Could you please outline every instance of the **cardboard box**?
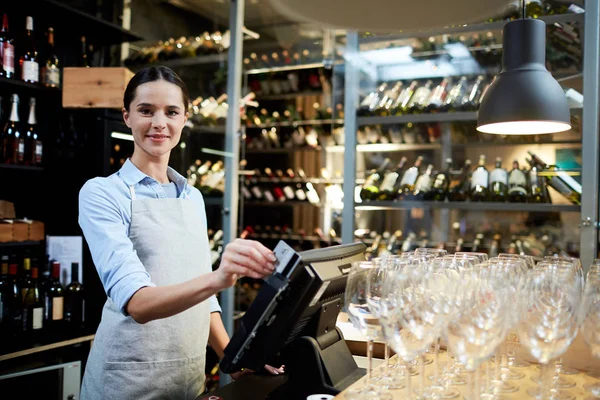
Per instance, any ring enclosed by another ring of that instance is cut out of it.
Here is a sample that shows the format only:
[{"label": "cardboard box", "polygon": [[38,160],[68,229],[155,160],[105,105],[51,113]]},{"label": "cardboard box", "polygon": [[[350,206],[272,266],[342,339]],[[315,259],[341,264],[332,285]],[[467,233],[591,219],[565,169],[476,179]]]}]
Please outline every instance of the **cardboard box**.
[{"label": "cardboard box", "polygon": [[62,103],[64,108],[106,108],[121,109],[123,106],[123,94],[130,79],[133,77],[134,73],[128,69],[123,67],[95,67],[85,68],[65,67],[63,70],[63,90]]},{"label": "cardboard box", "polygon": [[19,220],[13,220],[13,241],[19,242],[22,241],[28,241],[29,239],[29,223],[25,221]]},{"label": "cardboard box", "polygon": [[13,240],[13,224],[11,220],[0,220],[0,242],[12,242]]},{"label": "cardboard box", "polygon": [[15,212],[14,203],[4,200],[0,200],[0,219],[10,218],[14,218],[16,217]]},{"label": "cardboard box", "polygon": [[43,241],[45,238],[45,226],[43,222],[33,220],[30,225],[29,223],[28,240],[33,241]]}]

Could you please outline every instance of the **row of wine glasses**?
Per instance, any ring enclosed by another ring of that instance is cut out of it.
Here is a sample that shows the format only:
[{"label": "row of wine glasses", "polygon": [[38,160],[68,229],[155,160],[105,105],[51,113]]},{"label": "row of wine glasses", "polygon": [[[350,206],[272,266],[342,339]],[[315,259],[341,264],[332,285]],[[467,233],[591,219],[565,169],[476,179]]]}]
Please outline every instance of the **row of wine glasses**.
[{"label": "row of wine glasses", "polygon": [[[501,399],[502,393],[513,393],[521,389],[515,382],[526,376],[516,368],[529,365],[525,360],[518,360],[513,349],[505,345],[506,336],[513,333],[541,367],[541,374],[533,379],[540,384],[526,391],[531,398],[547,400],[575,400],[574,396],[565,389],[572,383],[558,375],[564,370],[561,358],[581,330],[594,356],[600,358],[600,336],[597,332],[600,320],[600,259],[593,263],[586,276],[579,259],[553,256],[536,261],[530,256],[503,254],[488,259],[488,254],[461,252],[451,255],[440,249],[419,248],[415,251],[354,263],[348,277],[345,295],[345,307],[350,320],[367,338],[367,356],[369,363],[365,384],[347,391],[347,399],[392,399],[390,389],[405,389],[407,399],[447,399],[459,397],[460,392],[453,386],[468,383],[468,400],[484,398]],[[371,376],[372,348],[374,340],[386,342],[384,369],[376,376]],[[439,364],[440,342],[446,343],[448,363]],[[586,385],[585,389],[596,396],[600,395],[600,385]],[[428,362],[435,362],[433,375],[426,377],[424,367]],[[396,354],[398,363],[390,364],[388,345]],[[413,390],[410,377],[418,374],[418,387]],[[484,380],[479,375],[481,365],[485,365]]]}]

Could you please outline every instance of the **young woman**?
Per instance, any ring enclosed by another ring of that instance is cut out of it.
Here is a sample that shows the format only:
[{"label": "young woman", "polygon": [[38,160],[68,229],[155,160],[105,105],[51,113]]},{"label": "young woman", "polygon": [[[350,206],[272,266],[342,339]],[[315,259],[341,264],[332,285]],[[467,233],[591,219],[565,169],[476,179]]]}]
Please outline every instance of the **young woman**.
[{"label": "young woman", "polygon": [[[165,67],[150,67],[138,72],[130,81],[124,94],[123,118],[134,137],[134,152],[119,171],[108,177],[91,179],[82,187],[79,197],[79,221],[107,296],[100,322],[85,370],[80,399],[194,399],[203,392],[205,372],[205,353],[207,342],[221,358],[229,339],[221,319],[219,306],[214,294],[233,285],[240,276],[262,278],[273,273],[275,258],[273,253],[258,242],[238,239],[226,246],[219,269],[212,271],[203,198],[198,190],[187,185],[187,179],[168,166],[170,152],[178,143],[186,120],[189,100],[186,86],[173,71]],[[282,369],[264,366],[272,374],[283,373]]]}]

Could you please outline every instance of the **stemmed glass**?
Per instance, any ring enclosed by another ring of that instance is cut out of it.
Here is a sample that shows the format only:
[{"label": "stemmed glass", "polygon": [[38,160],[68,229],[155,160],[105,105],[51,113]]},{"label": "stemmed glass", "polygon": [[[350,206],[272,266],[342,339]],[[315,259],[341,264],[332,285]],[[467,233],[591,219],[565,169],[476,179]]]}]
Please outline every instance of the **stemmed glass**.
[{"label": "stemmed glass", "polygon": [[[600,260],[595,260],[594,264],[591,265],[586,277],[581,314],[582,327],[581,327],[584,338],[590,349],[593,356],[600,359],[600,333],[598,329],[600,325]],[[583,387],[594,396],[600,397],[600,383],[586,384]]]},{"label": "stemmed glass", "polygon": [[[393,262],[397,257],[391,256],[384,259],[373,259],[372,264],[373,268],[369,268],[367,279],[367,304],[370,312],[377,319],[381,318],[381,302],[383,291],[383,285],[389,274],[388,273],[393,267]],[[402,388],[396,382],[391,373],[389,359],[389,346],[386,340],[385,344],[384,367],[383,373],[374,378],[378,385],[387,388]]]},{"label": "stemmed glass", "polygon": [[479,378],[479,365],[491,356],[504,339],[510,322],[508,297],[506,289],[507,285],[505,273],[492,269],[481,264],[471,271],[462,271],[461,276],[462,287],[456,297],[457,312],[448,325],[446,334],[449,349],[460,363],[464,365],[469,372],[469,400],[476,400],[480,399]]},{"label": "stemmed glass", "polygon": [[381,336],[381,329],[378,317],[372,313],[368,304],[368,290],[367,290],[369,274],[377,266],[371,262],[367,261],[353,262],[347,280],[345,295],[345,306],[350,320],[355,328],[359,330],[367,339],[367,359],[368,363],[366,381],[365,385],[348,391],[346,396],[348,399],[363,400],[392,400],[392,395],[387,391],[383,391],[379,388],[374,386],[371,381],[372,367],[372,359],[373,341]]},{"label": "stemmed glass", "polygon": [[[410,366],[415,357],[423,354],[439,333],[439,326],[428,317],[432,306],[430,299],[430,292],[427,286],[430,281],[430,274],[424,266],[418,261],[404,263],[390,271],[385,281],[383,290],[381,319],[384,335],[404,367],[406,379],[406,399],[413,398],[410,374]],[[424,386],[423,378],[421,374],[421,385]]]},{"label": "stemmed glass", "polygon": [[550,363],[566,351],[578,333],[578,315],[581,299],[581,284],[576,274],[572,269],[563,268],[555,264],[541,267],[539,262],[535,269],[528,271],[526,279],[520,289],[521,305],[521,319],[519,324],[518,333],[520,341],[542,365],[542,383],[539,389],[532,388],[526,392],[532,396],[543,400],[569,398],[574,398],[567,392],[554,388],[552,384],[553,372]]}]

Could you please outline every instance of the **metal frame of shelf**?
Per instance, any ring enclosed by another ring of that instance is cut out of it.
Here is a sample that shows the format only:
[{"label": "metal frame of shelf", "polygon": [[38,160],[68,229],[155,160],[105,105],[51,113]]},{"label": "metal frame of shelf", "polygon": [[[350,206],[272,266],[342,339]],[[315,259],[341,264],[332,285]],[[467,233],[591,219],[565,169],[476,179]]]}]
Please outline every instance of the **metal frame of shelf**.
[{"label": "metal frame of shelf", "polygon": [[291,127],[311,125],[324,125],[343,124],[345,120],[341,119],[317,119],[313,120],[291,121],[286,121],[277,123],[260,125],[249,125],[245,128],[252,129],[265,129],[281,127]]},{"label": "metal frame of shelf", "polygon": [[[572,112],[582,112],[582,138],[580,142],[571,140],[548,142],[554,144],[581,144],[583,154],[582,185],[587,189],[582,192],[581,206],[557,204],[474,203],[422,202],[392,202],[354,203],[357,153],[372,151],[406,151],[432,149],[441,149],[443,159],[450,154],[452,148],[505,145],[534,145],[546,143],[451,143],[449,123],[461,121],[476,121],[478,112],[466,112],[410,115],[386,117],[358,117],[354,112],[346,112],[344,117],[345,133],[345,145],[326,148],[327,153],[344,153],[344,207],[342,211],[342,243],[354,242],[355,210],[398,210],[414,208],[440,209],[447,214],[448,210],[550,212],[579,212],[581,217],[580,257],[586,269],[597,256],[598,244],[598,194],[600,190],[599,154],[600,141],[598,137],[599,125],[599,89],[600,29],[597,22],[600,18],[600,7],[597,2],[587,1],[585,14],[569,14],[540,17],[548,24],[573,21],[584,23],[584,64],[582,72],[564,78],[562,80],[583,78],[585,100],[583,110],[573,108]],[[362,44],[455,33],[461,33],[502,29],[507,21],[498,22],[457,26],[440,29],[407,32],[377,37],[358,38],[358,32],[350,31],[347,35],[345,57],[347,61],[345,65],[345,110],[357,110],[360,66],[354,61],[358,55]],[[440,143],[411,145],[403,144],[377,144],[357,145],[355,132],[358,126],[411,123],[442,123],[442,135]],[[357,151],[344,151],[347,147]]]},{"label": "metal frame of shelf", "polygon": [[[494,21],[496,22],[469,24],[464,24],[456,26],[452,26],[439,29],[428,29],[420,31],[414,31],[404,32],[383,36],[372,36],[359,39],[359,44],[376,43],[380,42],[414,38],[419,37],[425,37],[442,35],[447,34],[477,32],[482,31],[501,30],[508,21]],[[570,22],[584,22],[584,15],[573,13],[571,14],[566,14],[543,16],[538,18],[548,24]]]},{"label": "metal frame of shelf", "polygon": [[521,203],[478,202],[454,202],[422,201],[372,201],[374,202],[355,203],[355,209],[363,211],[392,210],[409,210],[414,208],[429,209],[461,210],[478,211],[494,211],[517,212],[580,212],[580,206],[568,204],[543,204]]}]

